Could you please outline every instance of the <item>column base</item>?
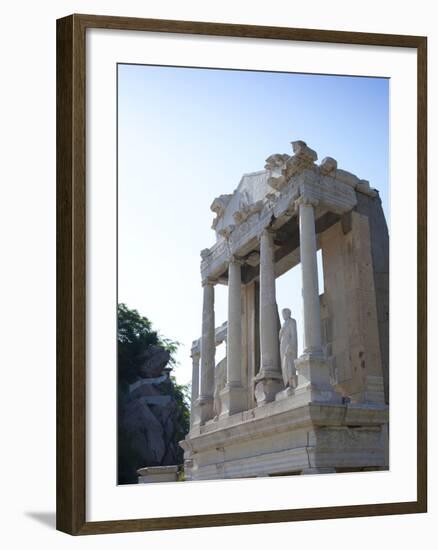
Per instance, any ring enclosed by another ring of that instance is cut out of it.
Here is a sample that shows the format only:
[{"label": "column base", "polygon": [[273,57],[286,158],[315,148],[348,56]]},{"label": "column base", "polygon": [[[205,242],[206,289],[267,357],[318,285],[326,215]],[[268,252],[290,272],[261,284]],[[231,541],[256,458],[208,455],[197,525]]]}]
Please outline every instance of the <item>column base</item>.
[{"label": "column base", "polygon": [[221,406],[221,413],[219,417],[220,418],[232,415],[243,411],[247,409],[247,389],[241,386],[235,386],[227,384],[220,392]]},{"label": "column base", "polygon": [[330,376],[329,363],[322,353],[305,353],[294,362],[298,373],[298,385],[294,393],[296,399],[301,401],[305,404],[311,402],[321,402],[342,403],[342,395],[335,391],[330,382]]},{"label": "column base", "polygon": [[196,401],[195,406],[198,412],[199,425],[204,425],[207,421],[212,419],[214,415],[213,404],[213,397],[210,396],[206,397],[199,397]]},{"label": "column base", "polygon": [[275,400],[275,397],[284,387],[281,373],[273,370],[264,369],[262,368],[255,378],[255,398],[258,406],[264,405]]}]

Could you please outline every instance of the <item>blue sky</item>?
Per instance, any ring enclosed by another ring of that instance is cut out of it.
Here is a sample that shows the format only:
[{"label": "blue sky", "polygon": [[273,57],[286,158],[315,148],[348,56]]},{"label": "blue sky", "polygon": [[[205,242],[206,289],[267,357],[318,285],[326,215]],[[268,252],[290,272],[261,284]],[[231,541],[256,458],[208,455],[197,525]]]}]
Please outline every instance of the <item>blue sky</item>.
[{"label": "blue sky", "polygon": [[[263,169],[265,159],[272,153],[291,153],[290,141],[303,140],[317,152],[319,161],[328,156],[336,158],[340,168],[353,172],[379,190],[389,223],[389,194],[388,171],[389,143],[389,80],[373,78],[133,65],[118,65],[118,112],[119,300],[146,315],[163,335],[181,342],[175,374],[180,382],[188,382],[191,376],[190,344],[192,340],[200,336],[202,299],[199,266],[201,249],[212,246],[216,236],[210,228],[214,215],[208,207],[216,196],[234,191],[243,173]],[[290,307],[298,323],[300,346],[302,342],[301,289],[300,273],[298,267],[277,280],[277,299],[279,308]],[[216,325],[226,320],[226,287],[218,286],[216,293]]]}]

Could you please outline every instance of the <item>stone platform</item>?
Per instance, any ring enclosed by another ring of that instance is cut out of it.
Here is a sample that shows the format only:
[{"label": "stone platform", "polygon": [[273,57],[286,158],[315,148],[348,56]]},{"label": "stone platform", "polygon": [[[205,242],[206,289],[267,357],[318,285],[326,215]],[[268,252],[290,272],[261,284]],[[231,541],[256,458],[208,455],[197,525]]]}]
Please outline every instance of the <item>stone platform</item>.
[{"label": "stone platform", "polygon": [[388,405],[367,403],[353,404],[310,403],[297,406],[293,397],[271,403],[221,419],[208,421],[205,425],[195,425],[181,445],[185,451],[185,475],[188,480],[261,477],[266,476],[342,472],[355,470],[388,469],[387,442]]},{"label": "stone platform", "polygon": [[178,477],[179,467],[178,465],[170,465],[166,466],[145,467],[141,468],[137,471],[138,477],[138,483],[146,483],[169,482],[176,482]]}]

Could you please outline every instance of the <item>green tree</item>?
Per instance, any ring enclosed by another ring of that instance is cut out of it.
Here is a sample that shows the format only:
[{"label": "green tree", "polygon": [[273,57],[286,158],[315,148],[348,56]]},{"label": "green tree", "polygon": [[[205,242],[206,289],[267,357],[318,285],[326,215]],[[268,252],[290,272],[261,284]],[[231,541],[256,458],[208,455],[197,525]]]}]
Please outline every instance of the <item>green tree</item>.
[{"label": "green tree", "polygon": [[118,352],[119,374],[119,382],[124,383],[132,383],[137,377],[138,363],[138,359],[141,353],[145,351],[150,345],[159,345],[170,352],[170,364],[176,366],[174,355],[179,345],[178,342],[162,337],[152,328],[152,324],[149,319],[139,314],[137,310],[128,308],[124,303],[118,304]]}]

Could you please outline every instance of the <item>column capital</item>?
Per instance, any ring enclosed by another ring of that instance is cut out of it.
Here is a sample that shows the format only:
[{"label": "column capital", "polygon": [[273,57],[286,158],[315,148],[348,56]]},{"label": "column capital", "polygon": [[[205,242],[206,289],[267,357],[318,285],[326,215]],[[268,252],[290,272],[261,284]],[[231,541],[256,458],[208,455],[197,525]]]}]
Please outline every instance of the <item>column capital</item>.
[{"label": "column capital", "polygon": [[213,286],[213,288],[218,281],[216,280],[218,279],[210,278],[212,277],[207,277],[201,281],[201,285],[202,287],[209,286]]},{"label": "column capital", "polygon": [[228,264],[241,265],[239,266],[244,265],[245,262],[243,258],[238,257],[234,255],[230,255],[230,256],[228,259]]},{"label": "column capital", "polygon": [[304,195],[300,195],[295,201],[294,206],[298,209],[300,205],[318,207],[319,203],[318,199]]},{"label": "column capital", "polygon": [[270,236],[274,237],[276,230],[269,226],[263,228],[258,232],[257,237],[259,241],[260,241],[263,236]]},{"label": "column capital", "polygon": [[191,350],[191,357],[193,357],[200,356],[201,350],[201,338],[197,339],[192,342]]}]

